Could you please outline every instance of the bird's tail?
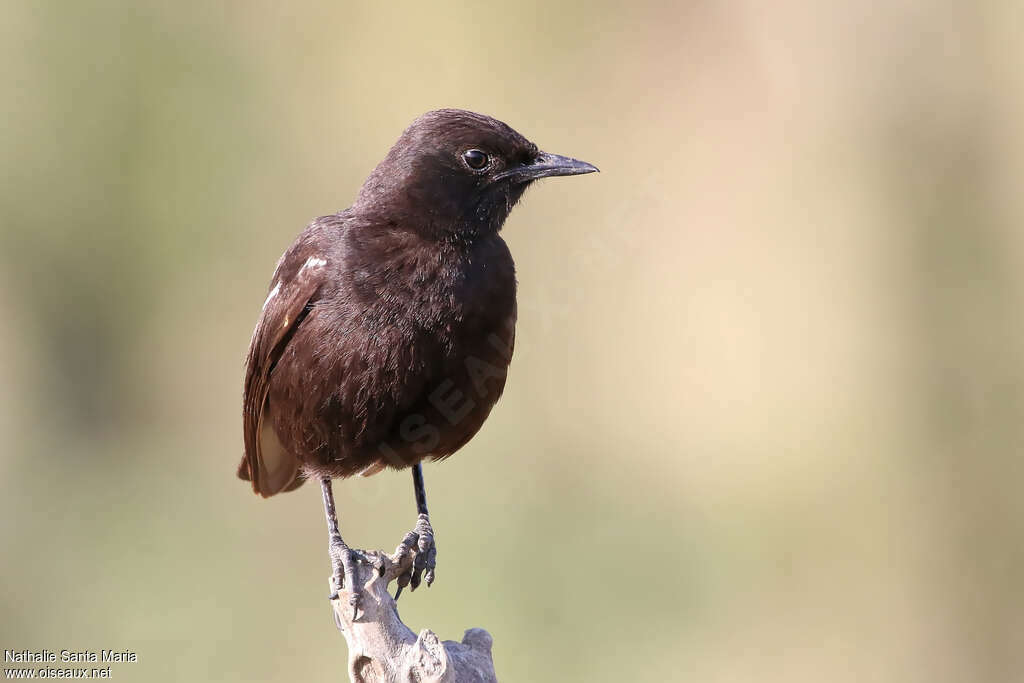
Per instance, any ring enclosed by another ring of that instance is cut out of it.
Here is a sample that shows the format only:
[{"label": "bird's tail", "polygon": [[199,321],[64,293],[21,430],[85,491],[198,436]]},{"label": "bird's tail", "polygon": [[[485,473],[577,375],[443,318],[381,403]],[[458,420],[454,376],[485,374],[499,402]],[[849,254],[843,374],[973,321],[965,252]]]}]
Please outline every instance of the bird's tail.
[{"label": "bird's tail", "polygon": [[[241,461],[237,469],[237,475],[239,479],[246,481],[251,481],[250,467],[248,458],[243,454]],[[306,478],[304,473],[300,471],[295,477],[293,481],[279,491],[282,492],[288,492],[294,490],[300,486],[305,482]]]},{"label": "bird's tail", "polygon": [[251,481],[251,476],[248,458],[243,454],[241,461],[237,469],[237,477],[245,481]]}]

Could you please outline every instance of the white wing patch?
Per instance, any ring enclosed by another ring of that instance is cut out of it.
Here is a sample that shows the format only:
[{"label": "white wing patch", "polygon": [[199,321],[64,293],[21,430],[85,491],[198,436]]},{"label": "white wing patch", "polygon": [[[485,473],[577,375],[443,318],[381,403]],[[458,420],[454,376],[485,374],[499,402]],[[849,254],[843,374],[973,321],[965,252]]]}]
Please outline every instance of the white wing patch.
[{"label": "white wing patch", "polygon": [[326,259],[321,258],[316,256],[310,256],[306,261],[300,269],[299,273],[308,268],[316,268],[323,267],[327,263]]},{"label": "white wing patch", "polygon": [[279,281],[270,292],[267,297],[263,305],[264,309],[275,296],[279,294],[281,286],[281,284]]},{"label": "white wing patch", "polygon": [[[299,270],[299,274],[308,269],[321,268],[327,264],[327,260],[317,256],[310,256],[305,262]],[[282,282],[278,281],[268,295],[262,307],[265,309],[272,299],[280,293]],[[284,317],[283,327],[287,327],[291,323],[289,316]]]}]

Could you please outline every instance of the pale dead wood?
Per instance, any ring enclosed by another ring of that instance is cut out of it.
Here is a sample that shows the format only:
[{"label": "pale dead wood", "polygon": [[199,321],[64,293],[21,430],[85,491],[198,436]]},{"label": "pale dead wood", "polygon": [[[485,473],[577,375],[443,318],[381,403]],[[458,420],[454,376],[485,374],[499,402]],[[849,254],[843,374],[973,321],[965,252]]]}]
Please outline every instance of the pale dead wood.
[{"label": "pale dead wood", "polygon": [[338,590],[338,598],[331,601],[336,623],[348,643],[350,680],[356,683],[400,682],[447,683],[488,683],[497,681],[492,660],[492,638],[488,632],[479,628],[466,629],[462,642],[442,641],[431,631],[425,628],[417,637],[399,618],[395,602],[387,586],[412,565],[415,553],[400,552],[390,555],[380,551],[369,551],[364,554],[373,562],[383,562],[383,576],[371,563],[359,562],[355,566],[356,583],[363,587],[357,616],[354,622],[349,590]]}]

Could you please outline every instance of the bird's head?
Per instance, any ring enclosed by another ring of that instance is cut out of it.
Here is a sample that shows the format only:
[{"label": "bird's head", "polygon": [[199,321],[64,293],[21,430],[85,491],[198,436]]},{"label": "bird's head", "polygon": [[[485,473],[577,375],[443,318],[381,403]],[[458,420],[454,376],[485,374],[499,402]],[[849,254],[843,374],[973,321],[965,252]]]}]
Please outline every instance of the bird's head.
[{"label": "bird's head", "polygon": [[425,113],[410,125],[363,185],[354,208],[383,218],[396,227],[439,238],[447,236],[468,237],[498,231],[514,206],[530,183],[544,177],[590,173],[599,170],[593,165],[567,157],[544,152],[506,124],[487,116],[457,109],[444,109]]}]

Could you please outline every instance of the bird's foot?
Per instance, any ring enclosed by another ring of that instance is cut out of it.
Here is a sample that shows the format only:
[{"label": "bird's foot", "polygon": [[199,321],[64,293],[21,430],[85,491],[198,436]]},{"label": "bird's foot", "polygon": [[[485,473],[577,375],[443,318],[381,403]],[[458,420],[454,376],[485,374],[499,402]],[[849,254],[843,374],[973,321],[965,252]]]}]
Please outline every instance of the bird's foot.
[{"label": "bird's foot", "polygon": [[422,578],[429,587],[433,582],[435,577],[436,557],[436,547],[434,539],[434,533],[428,515],[420,514],[413,530],[406,534],[396,550],[395,559],[400,563],[410,555],[414,556],[411,566],[396,578],[398,586],[395,596],[396,601],[407,584],[413,592],[420,584]]},{"label": "bird's foot", "polygon": [[331,543],[329,550],[331,555],[333,571],[332,580],[332,593],[329,597],[330,600],[338,599],[340,589],[347,588],[350,593],[349,602],[352,608],[352,620],[355,621],[358,615],[361,596],[361,590],[356,577],[356,565],[363,564],[373,566],[377,575],[382,576],[385,569],[384,561],[379,556],[367,554],[363,551],[350,548],[338,539]]}]

